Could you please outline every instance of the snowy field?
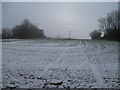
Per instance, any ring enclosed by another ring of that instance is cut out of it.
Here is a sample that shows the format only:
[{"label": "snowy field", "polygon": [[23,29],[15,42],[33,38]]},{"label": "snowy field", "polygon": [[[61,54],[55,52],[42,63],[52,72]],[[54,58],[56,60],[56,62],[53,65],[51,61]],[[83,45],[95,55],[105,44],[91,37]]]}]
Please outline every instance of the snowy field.
[{"label": "snowy field", "polygon": [[110,41],[88,40],[57,40],[42,39],[38,40],[4,40],[2,43],[2,78],[3,82],[2,87],[5,88],[58,88],[119,88],[118,75],[118,42]]}]

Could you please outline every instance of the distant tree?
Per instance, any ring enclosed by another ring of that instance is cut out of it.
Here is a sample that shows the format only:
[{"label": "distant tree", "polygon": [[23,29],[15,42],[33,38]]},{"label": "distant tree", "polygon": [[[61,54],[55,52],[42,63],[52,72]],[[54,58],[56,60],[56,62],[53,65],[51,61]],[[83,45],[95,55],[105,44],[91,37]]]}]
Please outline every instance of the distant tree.
[{"label": "distant tree", "polygon": [[12,33],[10,29],[8,28],[3,28],[2,31],[2,38],[4,39],[11,38],[12,37]]},{"label": "distant tree", "polygon": [[59,39],[62,37],[59,35],[57,35],[56,38]]},{"label": "distant tree", "polygon": [[17,25],[12,29],[12,30],[14,38],[44,38],[45,34],[44,36],[44,32],[41,28],[40,30],[37,25],[31,23],[28,19],[24,19],[22,23],[23,24]]},{"label": "distant tree", "polygon": [[101,37],[101,32],[100,32],[96,30],[95,30],[91,32],[90,35],[91,39],[100,39]]}]

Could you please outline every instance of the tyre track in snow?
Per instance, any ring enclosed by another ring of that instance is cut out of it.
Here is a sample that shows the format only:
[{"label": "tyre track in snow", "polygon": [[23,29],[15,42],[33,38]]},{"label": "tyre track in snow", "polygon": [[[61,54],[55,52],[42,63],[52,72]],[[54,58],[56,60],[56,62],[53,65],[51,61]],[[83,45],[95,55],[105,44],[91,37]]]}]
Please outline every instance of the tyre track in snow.
[{"label": "tyre track in snow", "polygon": [[[102,88],[104,84],[103,79],[100,73],[99,74],[99,69],[98,71],[97,66],[96,68],[94,62],[92,63],[89,62],[89,59],[92,58],[92,55],[89,54],[89,52],[84,53],[83,51],[84,55],[86,55],[86,60],[82,62],[81,61],[80,67],[87,66],[88,66],[88,67],[92,72],[97,82],[96,83],[98,86],[98,88]],[[84,50],[82,51],[87,50],[88,50],[95,47],[99,48],[103,48],[98,44],[94,44],[93,42],[89,44],[87,41],[85,41],[81,43],[84,43],[84,48],[81,48]],[[83,56],[78,56],[81,57]]]},{"label": "tyre track in snow", "polygon": [[[98,88],[102,88],[104,84],[103,79],[100,73],[99,72],[99,71],[95,65],[94,62],[92,63],[89,62],[89,59],[92,58],[91,54],[90,56],[88,52],[88,55],[86,52],[86,57],[88,57],[87,60],[82,63],[82,65],[87,64],[88,66],[91,70],[94,75],[95,78],[97,82],[96,82],[98,86]],[[94,47],[103,48],[98,44],[94,44],[93,42],[93,46],[91,42],[92,47]],[[84,49],[87,49],[91,47],[89,43],[89,46],[87,42],[86,41],[87,45],[85,46],[88,46]]]},{"label": "tyre track in snow", "polygon": [[96,82],[98,86],[98,88],[102,88],[104,84],[103,79],[100,73],[99,74],[99,70],[94,66],[96,65],[89,63],[88,59],[86,62],[86,64],[91,68],[93,75],[94,73],[94,76],[97,82]]},{"label": "tyre track in snow", "polygon": [[[47,65],[45,69],[44,67],[44,71],[45,73],[49,71],[49,69],[54,68],[60,68],[60,62],[62,62],[62,58],[64,58],[64,56],[68,51],[68,50],[76,48],[76,47],[66,47],[63,51],[61,55],[59,56],[55,62]],[[82,41],[78,41],[80,42],[80,46],[78,46],[77,45],[77,49],[79,47],[79,49],[85,47],[85,46],[84,42],[83,44]],[[71,43],[71,41],[69,41],[64,45],[68,45],[69,46]]]},{"label": "tyre track in snow", "polygon": [[[91,56],[88,56],[88,54],[86,53],[86,57],[88,58],[85,61],[81,62],[80,67],[84,66],[84,65],[87,65],[89,69],[91,70],[96,80],[96,83],[95,84],[97,84],[98,88],[102,88],[104,84],[103,79],[100,73],[99,73],[99,70],[95,67],[95,65],[89,62],[89,58],[91,58]],[[67,51],[70,50],[70,48],[68,48],[63,51],[59,58],[56,60],[56,62],[47,65],[46,68],[44,69],[44,73],[47,74],[48,71],[49,71],[49,69],[51,69],[51,68],[60,68],[60,62],[62,62],[62,58],[64,58],[64,55],[66,54]],[[82,42],[83,44],[80,45],[79,50],[81,47],[82,49],[87,49],[87,47],[91,46],[86,41]],[[70,44],[70,41],[66,43],[68,45]],[[76,47],[72,47],[72,50],[73,48],[76,48]],[[81,57],[80,55],[79,57]],[[56,64],[57,66],[55,66]],[[78,48],[78,47],[77,47]],[[83,47],[84,47],[84,48]],[[55,67],[54,66],[55,66]]]},{"label": "tyre track in snow", "polygon": [[[49,71],[48,70],[52,68],[56,65],[58,64],[58,61],[59,63],[61,59],[64,55],[67,50],[65,48],[62,53],[55,62],[47,65],[45,69],[44,67],[44,71],[45,73]],[[68,44],[69,44],[69,42],[65,43]]]},{"label": "tyre track in snow", "polygon": [[[86,53],[83,54],[86,55],[86,60],[82,62],[80,66],[82,66],[86,64],[88,67],[92,72],[96,80],[96,85],[97,83],[98,88],[102,88],[104,84],[103,79],[100,73],[99,72],[98,68],[95,66],[94,62],[92,63],[89,62],[89,59],[93,57],[90,55],[88,55],[90,54],[86,52]],[[100,44],[101,43],[95,44],[93,42],[90,44],[89,45],[88,41],[83,41],[85,42],[81,41],[81,44],[79,48],[80,50],[82,47],[83,52],[86,48],[86,50],[89,48],[94,48],[94,47],[102,49],[100,48],[102,48]],[[58,59],[57,61],[59,62],[61,59],[62,58],[63,58],[68,49],[66,49]],[[69,43],[70,42],[66,43],[69,44]],[[77,47],[72,47],[75,48]],[[78,56],[81,57],[83,56]],[[91,45],[91,46],[90,47],[90,45]],[[84,47],[84,48],[83,49],[83,47]]]}]

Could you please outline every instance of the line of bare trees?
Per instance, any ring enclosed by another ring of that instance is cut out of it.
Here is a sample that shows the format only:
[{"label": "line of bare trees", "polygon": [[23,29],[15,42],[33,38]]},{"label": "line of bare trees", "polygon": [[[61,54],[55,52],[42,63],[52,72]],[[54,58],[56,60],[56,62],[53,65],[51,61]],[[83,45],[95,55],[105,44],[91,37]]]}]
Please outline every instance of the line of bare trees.
[{"label": "line of bare trees", "polygon": [[[111,40],[120,41],[119,39],[120,29],[120,12],[118,10],[114,10],[116,11],[113,11],[109,13],[108,13],[106,18],[100,18],[98,19],[99,25],[99,30],[95,30],[90,33],[91,40],[92,39],[100,39]],[[104,33],[103,37],[101,37],[102,33]]]},{"label": "line of bare trees", "polygon": [[16,25],[11,31],[9,28],[3,28],[2,31],[2,37],[3,39],[10,38],[17,38],[21,39],[36,38],[45,38],[46,36],[45,37],[44,32],[41,28],[40,30],[37,25],[31,23],[28,19],[24,19],[22,23],[20,25]]}]

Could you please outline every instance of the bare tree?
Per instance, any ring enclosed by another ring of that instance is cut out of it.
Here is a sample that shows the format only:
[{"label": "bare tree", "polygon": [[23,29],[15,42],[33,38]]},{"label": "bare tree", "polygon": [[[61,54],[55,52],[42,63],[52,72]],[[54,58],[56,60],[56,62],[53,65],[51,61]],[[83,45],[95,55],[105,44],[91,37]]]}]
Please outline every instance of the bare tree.
[{"label": "bare tree", "polygon": [[116,11],[112,11],[111,13],[108,13],[106,18],[102,18],[98,19],[100,30],[105,32],[107,29],[113,29],[117,28],[118,30],[118,24],[119,26],[118,21],[118,10],[114,10]]},{"label": "bare tree", "polygon": [[111,11],[113,12],[107,14],[107,20],[106,18],[107,22],[107,29],[118,29],[118,11],[116,9],[115,11]]},{"label": "bare tree", "polygon": [[101,31],[105,31],[107,28],[107,22],[105,18],[100,18],[99,20],[98,18],[99,26]]},{"label": "bare tree", "polygon": [[119,16],[120,11],[119,13],[118,10],[115,10],[113,11],[109,13],[108,13],[106,18],[102,18],[98,19],[100,30],[100,31],[104,32],[104,36],[103,39],[112,40],[119,40],[119,38],[118,38],[120,30],[119,31],[120,27],[119,24],[120,26],[120,14]]}]

